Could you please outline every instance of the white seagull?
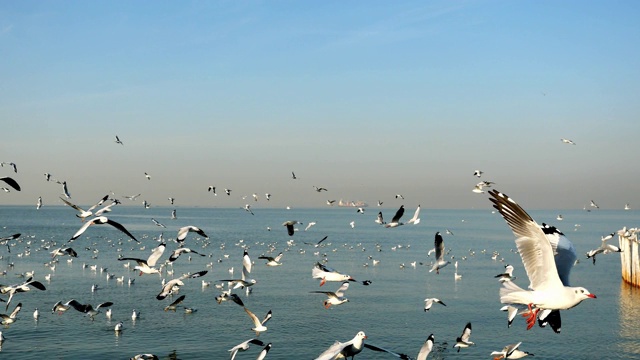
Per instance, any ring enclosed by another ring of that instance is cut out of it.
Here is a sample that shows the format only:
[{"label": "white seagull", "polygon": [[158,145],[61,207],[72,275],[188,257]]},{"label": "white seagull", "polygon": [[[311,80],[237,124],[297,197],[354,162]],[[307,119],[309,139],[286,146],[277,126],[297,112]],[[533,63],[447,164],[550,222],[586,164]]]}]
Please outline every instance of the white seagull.
[{"label": "white seagull", "polygon": [[177,240],[178,244],[183,244],[189,232],[194,232],[199,235],[207,239],[209,238],[204,231],[199,228],[195,226],[189,225],[190,226],[185,226],[179,229],[177,235],[176,242]]},{"label": "white seagull", "polygon": [[404,213],[404,205],[401,205],[399,209],[396,212],[390,223],[384,224],[385,228],[392,228],[403,225],[403,224],[400,220]]},{"label": "white seagull", "polygon": [[499,279],[497,280],[501,282],[510,281],[517,278],[513,276],[513,271],[514,269],[512,265],[508,264],[504,266],[505,270],[504,272],[495,276],[495,278]]},{"label": "white seagull", "polygon": [[228,350],[231,354],[230,355],[230,360],[234,360],[238,352],[241,351],[243,352],[249,349],[250,345],[255,345],[264,346],[265,344],[261,341],[257,339],[253,338],[252,338],[241,343]]},{"label": "white seagull", "polygon": [[439,274],[439,270],[449,264],[450,264],[450,261],[444,261],[444,244],[443,239],[440,232],[436,232],[435,236],[434,245],[436,260],[429,272],[433,272],[435,270],[437,274]]},{"label": "white seagull", "polygon": [[559,310],[572,308],[587,298],[597,298],[583,287],[570,287],[563,284],[558,273],[551,243],[539,225],[514,201],[507,196],[495,190],[491,190],[490,199],[511,228],[516,238],[515,242],[530,282],[529,290],[522,289],[512,281],[503,282],[500,292],[501,302],[508,304],[523,304],[528,306],[527,316],[528,329],[532,328],[540,310]]},{"label": "white seagull", "polygon": [[423,344],[423,345],[420,350],[416,359],[417,360],[426,360],[427,357],[431,351],[433,347],[434,341],[434,335],[430,334]]},{"label": "white seagull", "polygon": [[323,301],[323,306],[327,309],[329,309],[331,305],[337,306],[349,301],[345,296],[344,298],[344,293],[349,287],[349,282],[345,280],[342,284],[339,289],[334,292],[326,291],[312,291],[309,293],[320,293],[325,294],[328,298]]},{"label": "white seagull", "polygon": [[18,303],[14,309],[9,315],[5,314],[0,314],[1,324],[4,325],[9,325],[17,321],[17,315],[20,311],[22,306],[22,303]]},{"label": "white seagull", "polygon": [[495,351],[491,353],[491,356],[494,356],[494,360],[507,359],[519,359],[530,355],[535,356],[528,352],[522,351],[518,349],[522,342],[520,342],[516,344],[511,344],[506,346],[500,351]]},{"label": "white seagull", "polygon": [[438,303],[444,306],[446,306],[446,304],[440,300],[436,298],[427,298],[423,301],[425,301],[424,312],[429,311],[432,306],[434,303]]},{"label": "white seagull", "polygon": [[260,259],[268,260],[267,261],[266,265],[269,266],[279,266],[283,264],[281,263],[280,262],[281,257],[282,259],[283,254],[281,251],[276,257],[264,256],[265,255],[257,257]]},{"label": "white seagull", "polygon": [[90,226],[95,225],[99,225],[106,224],[110,225],[124,233],[137,242],[139,242],[124,226],[119,223],[109,219],[105,216],[99,216],[95,217],[89,221],[85,222],[83,226],[72,236],[68,242],[70,242],[76,239],[82,235]]},{"label": "white seagull", "polygon": [[420,223],[419,212],[420,214],[420,206],[419,204],[413,216],[407,223],[408,224],[412,224],[416,225]]},{"label": "white seagull", "polygon": [[259,320],[257,316],[248,309],[244,307],[245,312],[248,314],[252,321],[254,325],[254,326],[251,330],[255,331],[257,337],[262,332],[267,331],[267,327],[264,325],[271,319],[272,315],[272,311],[270,309],[262,321]]},{"label": "white seagull", "polygon": [[79,212],[79,213],[75,215],[83,221],[88,217],[92,216],[93,214],[92,210],[101,205],[108,199],[108,195],[105,195],[104,197],[99,200],[100,201],[89,208],[89,209],[85,210],[76,205],[75,205],[61,197],[60,198],[65,204],[73,208]]},{"label": "white seagull", "polygon": [[155,298],[159,300],[162,300],[168,296],[175,292],[174,287],[179,287],[184,285],[183,280],[190,278],[197,278],[203,276],[209,272],[205,270],[194,273],[188,273],[183,275],[179,277],[166,282],[163,286],[160,293]]},{"label": "white seagull", "polygon": [[461,348],[465,348],[475,344],[469,340],[470,338],[472,327],[471,329],[471,324],[472,323],[468,322],[463,330],[461,336],[456,339],[456,343],[453,348],[457,347],[459,352]]},{"label": "white seagull", "polygon": [[320,286],[322,286],[328,281],[338,281],[342,282],[347,281],[355,281],[351,276],[346,274],[342,274],[333,269],[326,266],[318,262],[315,265],[312,270],[312,278],[316,279],[320,279]]},{"label": "white seagull", "polygon": [[287,230],[289,236],[293,236],[295,232],[294,225],[298,224],[302,224],[303,223],[296,221],[298,220],[288,220],[290,221],[286,221],[281,225],[286,226]]},{"label": "white seagull", "polygon": [[157,247],[153,249],[148,259],[130,258],[124,257],[117,259],[120,261],[131,260],[136,261],[138,265],[133,268],[140,271],[139,275],[159,273],[160,271],[159,269],[155,268],[155,266],[158,260],[162,255],[166,247],[166,243],[160,243]]},{"label": "white seagull", "polygon": [[93,320],[96,315],[100,313],[99,309],[111,306],[114,302],[106,302],[98,304],[95,308],[90,304],[82,304],[75,300],[72,300],[67,303],[76,310],[83,313],[88,316]]},{"label": "white seagull", "polygon": [[575,145],[576,145],[575,142],[569,139],[561,138],[561,141],[566,144]]}]

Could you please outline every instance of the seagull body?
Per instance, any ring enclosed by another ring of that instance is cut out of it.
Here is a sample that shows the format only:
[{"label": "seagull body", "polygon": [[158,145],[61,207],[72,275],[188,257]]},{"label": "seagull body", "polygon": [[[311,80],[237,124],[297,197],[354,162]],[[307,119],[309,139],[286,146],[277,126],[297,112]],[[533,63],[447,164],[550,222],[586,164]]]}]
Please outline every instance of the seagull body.
[{"label": "seagull body", "polygon": [[89,208],[89,209],[85,210],[76,205],[75,205],[61,197],[60,198],[65,204],[73,208],[79,212],[79,213],[75,215],[83,221],[88,217],[92,216],[93,214],[92,210],[101,205],[108,199],[108,195],[105,195],[100,201]]},{"label": "seagull body", "polygon": [[500,351],[495,351],[490,354],[494,356],[494,360],[507,359],[519,359],[530,355],[532,356],[534,355],[527,352],[518,349],[522,342],[515,344],[511,344],[506,346]]},{"label": "seagull body", "polygon": [[241,343],[228,350],[231,354],[230,355],[230,360],[234,360],[238,352],[242,352],[247,351],[252,344],[255,345],[264,346],[265,344],[261,341],[257,339],[253,338],[252,338]]},{"label": "seagull body", "polygon": [[204,231],[199,228],[195,226],[189,225],[191,226],[185,226],[179,229],[178,232],[176,240],[179,244],[182,244],[185,240],[189,232],[194,232],[199,235],[203,237],[208,239],[209,238],[204,232]]},{"label": "seagull body", "polygon": [[316,192],[327,191],[329,191],[326,188],[322,187],[313,186]]},{"label": "seagull body", "polygon": [[436,298],[427,298],[423,301],[425,301],[424,312],[429,311],[432,306],[434,303],[438,303],[444,306],[446,306],[447,305],[440,300]]},{"label": "seagull body", "polygon": [[62,183],[63,189],[63,193],[67,199],[70,199],[71,197],[70,192],[69,194],[68,187],[66,181],[63,181]]},{"label": "seagull body", "polygon": [[174,287],[179,287],[184,285],[183,280],[190,278],[195,278],[203,276],[209,271],[205,270],[194,273],[189,273],[181,276],[181,277],[173,279],[165,283],[160,293],[155,297],[159,300],[162,300],[174,292],[175,292]]},{"label": "seagull body", "polygon": [[254,327],[251,330],[255,331],[257,337],[262,332],[267,331],[267,327],[265,325],[272,316],[272,312],[270,309],[262,321],[259,320],[255,314],[245,307],[244,308],[245,311],[251,319],[253,323]]},{"label": "seagull body", "polygon": [[575,142],[569,139],[561,138],[561,141],[566,144],[572,145],[576,145]]},{"label": "seagull body", "polygon": [[377,216],[376,220],[373,221],[378,224],[383,225],[385,224],[383,217],[382,212],[380,211]]},{"label": "seagull body", "polygon": [[494,277],[499,279],[497,280],[501,282],[510,281],[517,278],[513,276],[513,271],[514,269],[512,265],[508,264],[504,266],[505,270],[504,273],[499,274]]},{"label": "seagull body", "polygon": [[444,261],[444,244],[443,239],[440,232],[436,232],[435,236],[434,245],[436,260],[429,272],[433,272],[435,270],[437,274],[439,274],[439,270],[449,264],[450,264],[450,261]]},{"label": "seagull body", "polygon": [[317,357],[315,360],[327,360],[338,359],[342,358],[353,357],[361,352],[364,346],[364,341],[367,337],[363,331],[359,331],[353,339],[344,343],[337,341],[330,347]]},{"label": "seagull body", "polygon": [[281,252],[275,257],[264,256],[260,256],[257,258],[267,260],[266,266],[279,266],[283,264],[281,263],[280,262],[281,257],[282,259],[283,253]]},{"label": "seagull body", "polygon": [[120,261],[131,260],[136,261],[137,265],[133,268],[140,271],[140,276],[144,274],[150,274],[159,273],[159,269],[155,268],[157,262],[164,252],[166,247],[166,243],[160,243],[157,247],[153,249],[151,254],[147,259],[131,258],[124,257],[117,259]]},{"label": "seagull body", "polygon": [[390,223],[384,224],[385,228],[392,228],[403,225],[403,224],[400,220],[404,213],[404,205],[401,205],[399,209],[396,212]]},{"label": "seagull body", "polygon": [[433,347],[434,341],[434,335],[430,334],[423,344],[423,345],[420,350],[416,359],[417,360],[426,360],[427,357],[431,351]]},{"label": "seagull body", "polygon": [[312,221],[308,223],[304,230],[305,231],[306,231],[313,226],[317,224],[316,223],[315,221]]},{"label": "seagull body", "polygon": [[461,348],[465,348],[475,344],[468,339],[470,339],[471,331],[471,324],[469,321],[465,327],[460,337],[457,338],[454,347],[457,347],[459,352]]},{"label": "seagull body", "polygon": [[296,221],[298,220],[288,220],[290,221],[285,221],[282,225],[286,227],[289,236],[293,236],[295,232],[294,225],[298,224],[302,224],[303,223]]},{"label": "seagull body", "polygon": [[123,145],[123,142],[119,139],[118,135],[115,135],[115,143],[122,145]]},{"label": "seagull body", "polygon": [[523,304],[529,307],[527,315],[528,329],[532,328],[539,310],[560,310],[572,308],[587,298],[596,298],[588,290],[582,287],[570,287],[563,284],[558,273],[551,243],[539,225],[513,200],[498,191],[492,190],[490,199],[511,228],[516,238],[516,246],[521,257],[528,277],[530,281],[529,290],[524,290],[511,281],[503,282],[500,292],[501,302],[508,304]]},{"label": "seagull body", "polygon": [[341,282],[348,281],[355,281],[350,275],[342,274],[333,269],[326,266],[320,263],[316,263],[312,270],[312,278],[316,279],[321,279],[320,286],[324,285],[328,281],[337,281]]},{"label": "seagull body", "polygon": [[484,171],[479,170],[475,170],[473,175],[479,178],[482,176],[483,172]]},{"label": "seagull body", "polygon": [[412,224],[416,225],[420,223],[419,212],[420,214],[420,206],[419,204],[413,216],[407,223],[408,224]]},{"label": "seagull body", "polygon": [[322,302],[324,306],[327,310],[332,305],[337,306],[349,301],[345,296],[344,298],[344,292],[349,288],[349,282],[345,280],[342,284],[339,289],[334,292],[324,291],[311,291],[311,293],[320,293],[325,294],[328,298]]},{"label": "seagull body", "polygon": [[67,303],[76,310],[85,314],[93,320],[96,315],[100,313],[99,309],[113,305],[113,302],[106,302],[98,304],[95,308],[90,304],[82,304],[75,300],[72,300]]},{"label": "seagull body", "polygon": [[177,260],[181,254],[186,253],[191,253],[196,254],[202,257],[206,256],[206,255],[199,253],[194,250],[184,247],[180,247],[182,248],[178,248],[175,250],[173,252],[170,256],[168,261],[171,263]]},{"label": "seagull body", "polygon": [[124,233],[137,242],[139,242],[126,228],[119,223],[109,219],[105,216],[98,216],[84,223],[84,225],[73,235],[69,241],[70,242],[76,239],[82,235],[90,226],[95,225],[99,225],[106,224],[110,225]]},{"label": "seagull body", "polygon": [[9,315],[5,314],[0,314],[1,324],[4,325],[9,325],[17,321],[17,315],[20,311],[22,306],[22,303],[18,303],[14,309]]},{"label": "seagull body", "polygon": [[42,206],[43,202],[42,204],[42,197],[38,197],[37,203],[36,205],[36,209],[39,210]]}]

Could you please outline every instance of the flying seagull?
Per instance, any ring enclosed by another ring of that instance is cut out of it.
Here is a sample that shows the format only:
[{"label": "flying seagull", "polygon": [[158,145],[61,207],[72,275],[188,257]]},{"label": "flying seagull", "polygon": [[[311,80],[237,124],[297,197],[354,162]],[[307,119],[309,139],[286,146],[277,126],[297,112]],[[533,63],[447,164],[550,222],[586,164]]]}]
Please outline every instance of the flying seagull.
[{"label": "flying seagull", "polygon": [[100,217],[95,217],[89,221],[85,222],[83,226],[72,236],[68,242],[70,242],[76,239],[82,235],[90,226],[95,225],[99,225],[106,224],[110,225],[124,233],[137,242],[139,242],[124,226],[119,223],[109,219],[105,216],[98,216]]},{"label": "flying seagull", "polygon": [[109,196],[107,195],[106,195],[100,199],[96,204],[92,205],[89,209],[85,210],[78,206],[68,201],[61,197],[60,198],[65,204],[73,208],[78,211],[77,217],[81,219],[83,222],[88,217],[92,216],[93,214],[92,210],[99,206],[100,206],[107,200]]},{"label": "flying seagull", "polygon": [[404,213],[404,205],[401,205],[399,209],[396,212],[394,216],[391,221],[384,225],[386,229],[387,228],[392,228],[397,227],[403,225],[403,224],[400,220]]},{"label": "flying seagull", "polygon": [[123,142],[119,139],[118,135],[115,135],[115,143],[122,145],[123,145]]}]

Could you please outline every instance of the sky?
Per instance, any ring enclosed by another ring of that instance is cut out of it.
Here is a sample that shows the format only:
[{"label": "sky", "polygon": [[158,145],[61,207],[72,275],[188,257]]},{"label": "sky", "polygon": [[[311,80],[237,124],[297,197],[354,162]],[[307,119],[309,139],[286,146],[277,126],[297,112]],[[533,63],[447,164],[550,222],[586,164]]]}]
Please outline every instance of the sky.
[{"label": "sky", "polygon": [[[175,197],[175,206],[228,207],[324,207],[327,200],[383,201],[385,206],[474,209],[491,208],[486,195],[471,192],[476,183],[485,179],[529,209],[581,209],[593,200],[604,209],[640,208],[640,157],[634,140],[640,132],[640,2],[628,1],[233,1],[36,1],[0,2],[0,161],[16,163],[17,173],[7,166],[0,167],[0,177],[10,176],[20,183],[22,191],[0,192],[0,205],[34,204],[40,195],[45,205],[61,205],[62,186],[45,180],[44,173],[67,183],[74,203],[87,206],[111,191],[117,197],[142,193],[133,206],[146,199],[152,206],[171,206],[166,198]],[[484,171],[481,180],[472,175],[475,169]],[[576,145],[562,144],[560,138],[572,139]],[[326,187],[328,192],[317,193],[312,186]],[[218,197],[206,190],[216,185]],[[223,188],[232,189],[232,196],[223,195]],[[117,134],[125,145],[114,143]]]}]

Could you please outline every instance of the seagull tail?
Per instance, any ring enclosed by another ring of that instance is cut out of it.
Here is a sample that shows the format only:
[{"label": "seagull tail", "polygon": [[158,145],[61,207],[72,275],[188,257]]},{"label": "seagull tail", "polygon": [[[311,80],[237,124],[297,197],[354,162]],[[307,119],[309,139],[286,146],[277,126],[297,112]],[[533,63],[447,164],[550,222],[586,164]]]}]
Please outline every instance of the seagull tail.
[{"label": "seagull tail", "polygon": [[502,287],[500,289],[500,299],[501,303],[508,304],[529,304],[533,302],[533,292],[525,290],[521,288],[512,281],[507,281],[502,283]]}]

